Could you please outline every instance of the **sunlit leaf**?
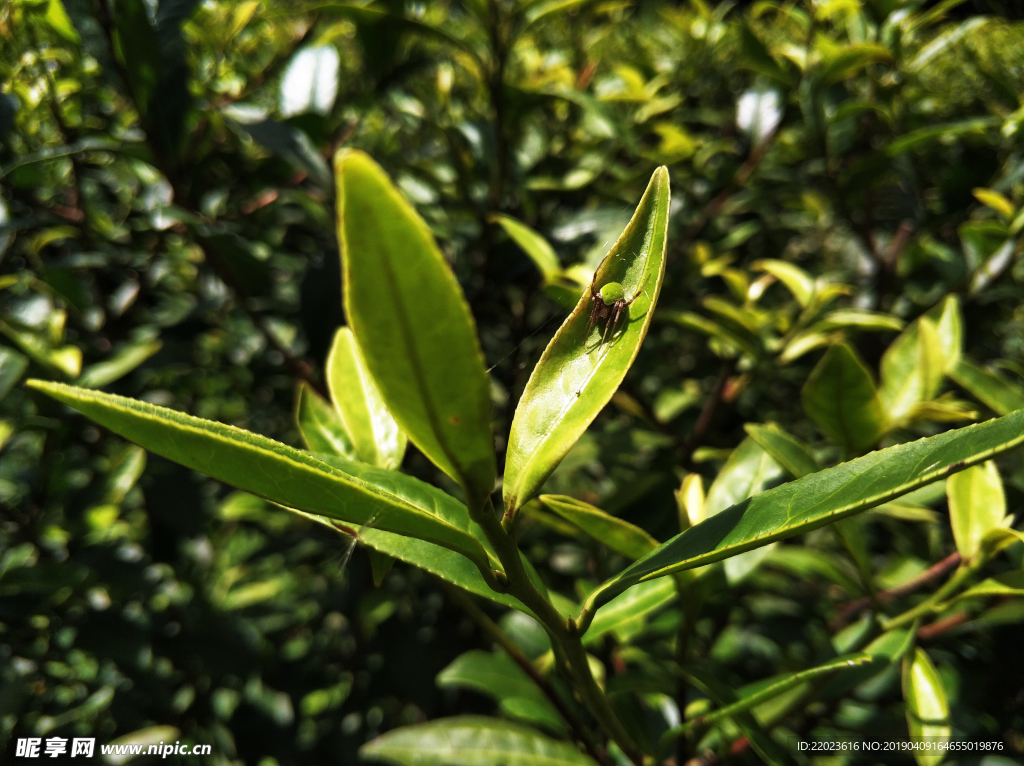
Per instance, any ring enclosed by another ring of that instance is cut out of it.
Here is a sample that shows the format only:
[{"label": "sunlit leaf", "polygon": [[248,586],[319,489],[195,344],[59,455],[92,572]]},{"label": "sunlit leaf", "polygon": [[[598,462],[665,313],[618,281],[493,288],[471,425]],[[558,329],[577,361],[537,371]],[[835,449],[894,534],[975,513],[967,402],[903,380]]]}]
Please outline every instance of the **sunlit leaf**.
[{"label": "sunlit leaf", "polygon": [[[947,743],[952,735],[947,696],[939,673],[923,649],[917,648],[912,655],[905,658],[903,663],[902,682],[909,736],[915,742],[925,741],[940,745]],[[944,760],[945,753],[914,749],[914,756],[919,766],[936,766]]]},{"label": "sunlit leaf", "polygon": [[[148,450],[244,490],[280,504],[354,524],[367,524],[372,518],[379,529],[423,539],[468,557],[490,581],[493,576],[492,563],[479,539],[469,532],[471,522],[463,506],[453,499],[441,505],[435,490],[409,476],[355,463],[348,464],[348,472],[260,435],[131,399],[55,383],[33,380],[26,384],[66,404]],[[443,507],[450,518],[440,514]]]},{"label": "sunlit leaf", "polygon": [[669,182],[667,169],[657,169],[629,224],[596,271],[595,282],[599,289],[610,283],[621,284],[626,299],[633,301],[612,333],[605,339],[606,326],[590,320],[596,302],[586,289],[577,306],[551,340],[530,378],[517,407],[509,439],[503,487],[506,512],[512,512],[535,495],[553,470],[611,398],[632,363],[647,332],[664,274],[669,204]]},{"label": "sunlit leaf", "polygon": [[949,477],[946,482],[950,521],[957,549],[965,561],[969,561],[979,552],[982,539],[989,531],[1002,525],[1006,514],[1006,501],[1002,483],[997,466],[992,460]]},{"label": "sunlit leaf", "polygon": [[804,409],[829,438],[844,448],[848,454],[855,454],[874,444],[888,426],[885,411],[869,371],[854,350],[846,344],[836,344],[830,348],[812,372],[801,392]]},{"label": "sunlit leaf", "polygon": [[440,719],[425,723],[393,729],[362,746],[359,752],[361,758],[370,761],[382,761],[400,766],[492,766],[498,758],[503,766],[592,766],[594,762],[569,743],[552,739],[528,727],[499,719],[469,715]]},{"label": "sunlit leaf", "polygon": [[336,333],[325,367],[328,387],[345,433],[351,441],[351,446],[359,460],[386,468],[396,468],[401,464],[406,448],[407,440],[388,410],[368,370],[362,354],[349,328],[343,326]]},{"label": "sunlit leaf", "polygon": [[675,572],[705,565],[833,522],[871,508],[991,458],[1024,443],[1024,412],[1019,413],[878,451],[766,491],[710,517],[673,538],[598,588],[588,599],[579,623],[584,627],[596,608],[635,584]]},{"label": "sunlit leaf", "polygon": [[490,419],[490,390],[473,320],[460,288],[426,224],[373,160],[361,152],[344,150],[335,157],[339,239],[342,256],[345,305],[351,329],[381,395],[399,426],[429,459],[463,486],[472,509],[480,509],[494,488],[496,469]]}]

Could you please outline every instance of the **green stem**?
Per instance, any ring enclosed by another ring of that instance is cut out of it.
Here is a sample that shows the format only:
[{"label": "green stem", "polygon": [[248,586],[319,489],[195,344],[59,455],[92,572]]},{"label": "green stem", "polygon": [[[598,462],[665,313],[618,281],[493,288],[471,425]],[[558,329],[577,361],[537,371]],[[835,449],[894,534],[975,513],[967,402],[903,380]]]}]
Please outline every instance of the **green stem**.
[{"label": "green stem", "polygon": [[510,657],[531,679],[551,702],[571,729],[576,739],[581,742],[589,755],[596,761],[604,766],[608,763],[607,755],[601,748],[557,692],[529,658],[512,642],[470,596],[460,589],[439,578],[439,582],[477,624],[497,643],[501,646]]},{"label": "green stem", "polygon": [[920,604],[891,619],[880,621],[883,631],[888,631],[902,626],[912,622],[919,617],[932,612],[945,601],[952,594],[959,589],[964,582],[975,573],[978,565],[961,565],[946,583]]},{"label": "green stem", "polygon": [[574,620],[563,616],[539,590],[526,574],[515,537],[514,524],[507,534],[498,518],[489,497],[482,508],[470,514],[482,527],[504,568],[507,581],[507,592],[519,599],[545,625],[556,645],[556,655],[560,653],[565,659],[576,689],[586,706],[607,734],[636,766],[643,766],[644,756],[617,716],[594,678]]}]

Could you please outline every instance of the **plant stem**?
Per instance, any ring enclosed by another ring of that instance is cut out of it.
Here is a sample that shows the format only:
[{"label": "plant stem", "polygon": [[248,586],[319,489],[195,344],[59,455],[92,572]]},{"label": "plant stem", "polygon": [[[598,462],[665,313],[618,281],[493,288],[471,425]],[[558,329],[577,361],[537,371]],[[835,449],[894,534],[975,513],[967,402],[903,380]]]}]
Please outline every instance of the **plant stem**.
[{"label": "plant stem", "polygon": [[585,728],[554,688],[532,662],[501,630],[470,596],[459,588],[439,579],[445,589],[478,625],[497,643],[501,646],[510,657],[531,679],[552,703],[569,726],[577,740],[582,743],[590,756],[603,766],[607,765],[608,761],[606,752],[598,746],[592,735]]},{"label": "plant stem", "polygon": [[881,627],[885,632],[912,622],[919,617],[929,613],[941,604],[965,582],[975,572],[976,566],[972,565],[966,566],[962,565],[946,583],[920,604],[891,619],[881,621]]},{"label": "plant stem", "polygon": [[[958,552],[954,552],[919,575],[900,585],[876,594],[876,598],[879,603],[885,603],[909,594],[939,578],[948,571],[961,563],[961,556]],[[841,607],[838,614],[829,624],[829,628],[834,632],[839,630],[857,613],[871,605],[869,597],[862,597]]]},{"label": "plant stem", "polygon": [[489,497],[483,507],[470,516],[481,525],[505,570],[508,592],[524,603],[547,628],[556,646],[556,655],[560,652],[564,656],[575,687],[586,706],[607,734],[636,766],[643,766],[644,756],[617,716],[594,678],[574,620],[561,615],[529,578],[523,565],[515,536],[515,525],[510,525],[507,532],[498,519]]}]

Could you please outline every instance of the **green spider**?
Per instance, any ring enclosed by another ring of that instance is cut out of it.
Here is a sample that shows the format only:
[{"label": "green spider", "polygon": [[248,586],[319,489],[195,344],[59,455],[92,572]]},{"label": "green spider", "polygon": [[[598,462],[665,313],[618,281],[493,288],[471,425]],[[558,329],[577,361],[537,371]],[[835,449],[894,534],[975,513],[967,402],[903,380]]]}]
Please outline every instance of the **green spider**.
[{"label": "green spider", "polygon": [[609,282],[602,286],[599,291],[595,289],[596,275],[590,286],[590,291],[594,304],[588,323],[586,331],[588,335],[594,324],[599,321],[605,321],[605,327],[601,341],[603,345],[611,330],[614,339],[614,329],[622,312],[630,306],[644,289],[649,277],[646,278],[632,298],[625,300],[625,294],[623,286],[617,282]]}]

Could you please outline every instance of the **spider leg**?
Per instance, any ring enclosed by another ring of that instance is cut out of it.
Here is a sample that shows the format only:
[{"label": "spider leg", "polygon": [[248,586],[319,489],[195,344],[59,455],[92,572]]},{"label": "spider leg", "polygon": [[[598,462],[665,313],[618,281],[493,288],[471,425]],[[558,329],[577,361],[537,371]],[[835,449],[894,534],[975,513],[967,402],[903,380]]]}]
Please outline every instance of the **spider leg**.
[{"label": "spider leg", "polygon": [[649,275],[644,281],[630,300],[625,302],[625,305],[628,306],[632,304],[643,291],[646,285],[649,280]]},{"label": "spider leg", "polygon": [[598,314],[600,310],[600,304],[595,303],[590,315],[585,335],[589,335],[590,331],[597,320]]},{"label": "spider leg", "polygon": [[614,341],[614,330],[618,322],[620,315],[625,304],[623,301],[618,301],[614,306],[614,313],[610,316],[607,324],[606,325],[604,336],[602,338],[602,344],[609,333],[610,329]]}]

